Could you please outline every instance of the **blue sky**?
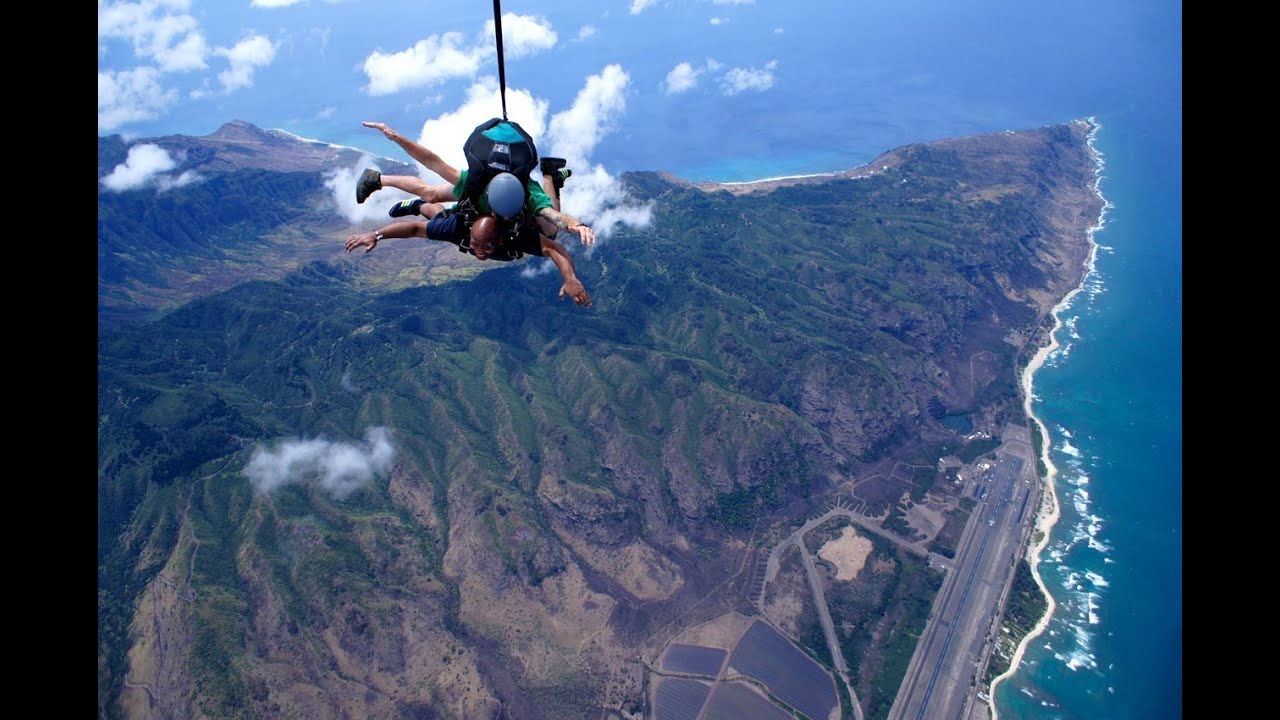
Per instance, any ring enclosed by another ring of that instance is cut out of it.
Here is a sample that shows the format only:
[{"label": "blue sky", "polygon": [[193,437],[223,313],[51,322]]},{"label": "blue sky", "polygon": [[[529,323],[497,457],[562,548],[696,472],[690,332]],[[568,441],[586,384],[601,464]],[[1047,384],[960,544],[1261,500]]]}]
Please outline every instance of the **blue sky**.
[{"label": "blue sky", "polygon": [[[691,179],[737,180],[848,169],[902,144],[1008,129],[1021,129],[1126,111],[1136,88],[1165,92],[1176,123],[1181,111],[1181,5],[1167,0],[1080,0],[1067,4],[1002,0],[611,0],[508,0],[503,3],[509,116],[534,134],[542,154],[570,157],[577,177],[566,192],[566,208],[589,214],[605,211],[611,178],[626,170],[668,170]],[[120,133],[131,139],[178,133],[204,136],[232,118],[401,159],[400,150],[360,121],[381,120],[461,164],[461,140],[478,122],[501,113],[492,36],[492,3],[376,0],[143,0],[99,3],[99,134]]]},{"label": "blue sky", "polygon": [[[143,0],[139,2],[99,2],[99,133],[151,136],[169,133],[208,134],[230,118],[339,143],[373,139],[358,121],[374,118],[405,129],[458,110],[477,86],[489,88],[497,78],[490,2],[387,2],[376,0],[263,0],[210,3],[197,0]],[[503,4],[508,90],[523,91],[552,114],[566,110],[592,78],[616,66],[598,102],[617,106],[709,92],[723,97],[766,92],[775,84],[780,48],[769,47],[785,34],[780,3],[756,5],[754,0],[543,2],[509,1]],[[502,112],[498,104],[485,109],[490,116]],[[530,122],[511,108],[512,120]]]},{"label": "blue sky", "polygon": [[[173,133],[207,135],[232,118],[399,158],[399,149],[359,122],[378,119],[433,148],[455,165],[462,165],[461,142],[475,124],[501,113],[491,3],[387,2],[376,0],[262,0],[210,3],[193,0],[141,0],[137,2],[99,2],[99,134],[120,133],[130,140]],[[542,154],[569,157],[576,178],[565,195],[565,209],[610,223],[609,208],[620,207],[616,174],[625,169],[661,169],[626,165],[646,156],[634,152],[610,153],[608,146],[636,149],[628,135],[652,143],[670,129],[632,124],[639,118],[684,107],[685,119],[667,115],[661,124],[692,122],[698,97],[732,99],[768,93],[777,83],[779,39],[785,37],[782,3],[758,6],[753,0],[702,0],[691,2],[633,0],[597,3],[507,1],[503,5],[508,114],[536,137]],[[178,162],[153,146],[137,144],[129,162],[103,180],[107,190],[136,189]],[[335,199],[354,181],[358,167],[334,180]],[[616,210],[618,221],[644,222],[646,215],[635,208]],[[199,179],[163,177],[159,189]],[[343,208],[353,221],[367,218],[365,208]]]},{"label": "blue sky", "polygon": [[[604,107],[595,126],[573,130],[611,170],[668,169],[699,179],[748,179],[724,164],[740,157],[795,172],[847,169],[901,144],[963,134],[1042,125],[1115,110],[1135,84],[1165,83],[1181,96],[1181,7],[1153,0],[1079,0],[1070,4],[980,0],[958,4],[945,0],[627,0],[507,0],[504,4],[508,89],[524,92],[533,104],[508,113],[521,124],[546,125],[611,66],[610,85],[593,90]],[[128,137],[209,133],[231,118],[381,153],[388,144],[358,122],[379,119],[409,134],[464,107],[477,90],[494,86],[497,75],[491,35],[492,3],[482,0],[448,2],[373,0],[144,0],[98,3],[99,134],[118,132]],[[501,114],[497,102],[480,107],[486,117]]]}]

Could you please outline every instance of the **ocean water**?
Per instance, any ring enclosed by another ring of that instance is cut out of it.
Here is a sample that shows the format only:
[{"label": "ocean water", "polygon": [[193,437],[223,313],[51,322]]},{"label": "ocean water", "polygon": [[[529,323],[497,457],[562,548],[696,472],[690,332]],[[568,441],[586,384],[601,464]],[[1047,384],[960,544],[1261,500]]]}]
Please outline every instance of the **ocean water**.
[{"label": "ocean water", "polygon": [[1105,156],[1102,191],[1110,204],[1103,229],[1094,235],[1101,248],[1083,290],[1058,314],[1064,325],[1057,337],[1062,344],[1033,378],[1033,409],[1049,429],[1061,516],[1041,557],[1040,573],[1059,604],[1045,632],[1030,643],[1019,671],[999,687],[995,698],[1002,717],[1090,718],[1174,718],[1182,716],[1182,649],[1181,132],[1162,116],[1133,111],[1103,120],[1096,144]]}]

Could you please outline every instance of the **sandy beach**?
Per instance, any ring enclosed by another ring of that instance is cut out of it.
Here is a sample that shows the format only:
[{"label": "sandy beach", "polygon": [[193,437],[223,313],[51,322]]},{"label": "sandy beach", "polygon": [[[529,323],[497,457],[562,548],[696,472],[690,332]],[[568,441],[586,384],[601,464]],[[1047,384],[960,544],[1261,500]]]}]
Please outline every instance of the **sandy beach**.
[{"label": "sandy beach", "polygon": [[1024,412],[1039,430],[1042,440],[1040,455],[1046,469],[1044,480],[1046,490],[1038,510],[1036,528],[1040,538],[1031,547],[1028,559],[1031,571],[1037,585],[1047,600],[1047,610],[1029,633],[1019,642],[1008,669],[994,679],[991,684],[988,703],[993,720],[998,720],[995,698],[997,685],[1015,673],[1029,644],[1044,632],[1057,606],[1039,571],[1040,555],[1049,542],[1050,533],[1060,517],[1059,506],[1055,485],[1057,470],[1050,457],[1051,439],[1047,427],[1034,413],[1032,407],[1033,377],[1049,356],[1060,347],[1056,334],[1064,325],[1059,315],[1084,288],[1089,277],[1095,270],[1098,244],[1094,238],[1096,232],[1104,227],[1106,211],[1110,206],[1102,195],[1100,185],[1104,161],[1093,143],[1101,126],[1093,118],[1088,118],[1091,125],[1088,144],[1095,157],[1095,191],[1104,204],[1097,223],[1088,230],[1090,249],[1086,272],[1079,285],[1070,292],[1051,310],[1056,323],[1049,334],[1049,344],[1039,349],[1026,367],[1020,379],[1024,398]]}]

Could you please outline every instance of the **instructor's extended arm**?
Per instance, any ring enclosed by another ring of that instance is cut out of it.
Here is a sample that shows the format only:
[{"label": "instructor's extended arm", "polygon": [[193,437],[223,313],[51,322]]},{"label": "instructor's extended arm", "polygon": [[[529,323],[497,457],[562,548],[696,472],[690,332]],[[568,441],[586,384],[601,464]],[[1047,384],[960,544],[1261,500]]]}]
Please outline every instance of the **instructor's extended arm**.
[{"label": "instructor's extended arm", "polygon": [[452,185],[456,185],[460,179],[460,172],[455,168],[449,165],[435,153],[421,145],[403,136],[382,122],[363,121],[363,126],[379,130],[383,133],[385,137],[400,146],[407,154]]},{"label": "instructor's extended arm", "polygon": [[558,294],[561,299],[567,294],[579,305],[583,307],[590,307],[592,300],[582,284],[577,278],[572,260],[565,248],[555,241],[544,236],[541,239],[541,245],[544,255],[552,259],[563,277],[564,282]]}]

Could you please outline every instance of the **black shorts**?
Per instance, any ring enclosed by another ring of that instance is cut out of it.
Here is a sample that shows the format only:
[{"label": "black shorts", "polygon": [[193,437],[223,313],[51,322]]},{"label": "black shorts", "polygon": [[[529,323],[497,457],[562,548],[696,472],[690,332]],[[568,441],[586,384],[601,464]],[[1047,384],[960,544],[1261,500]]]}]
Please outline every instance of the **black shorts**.
[{"label": "black shorts", "polygon": [[456,214],[453,209],[444,209],[429,220],[426,226],[426,235],[427,239],[451,242],[459,245],[461,240],[467,237],[467,230],[461,217]]}]

